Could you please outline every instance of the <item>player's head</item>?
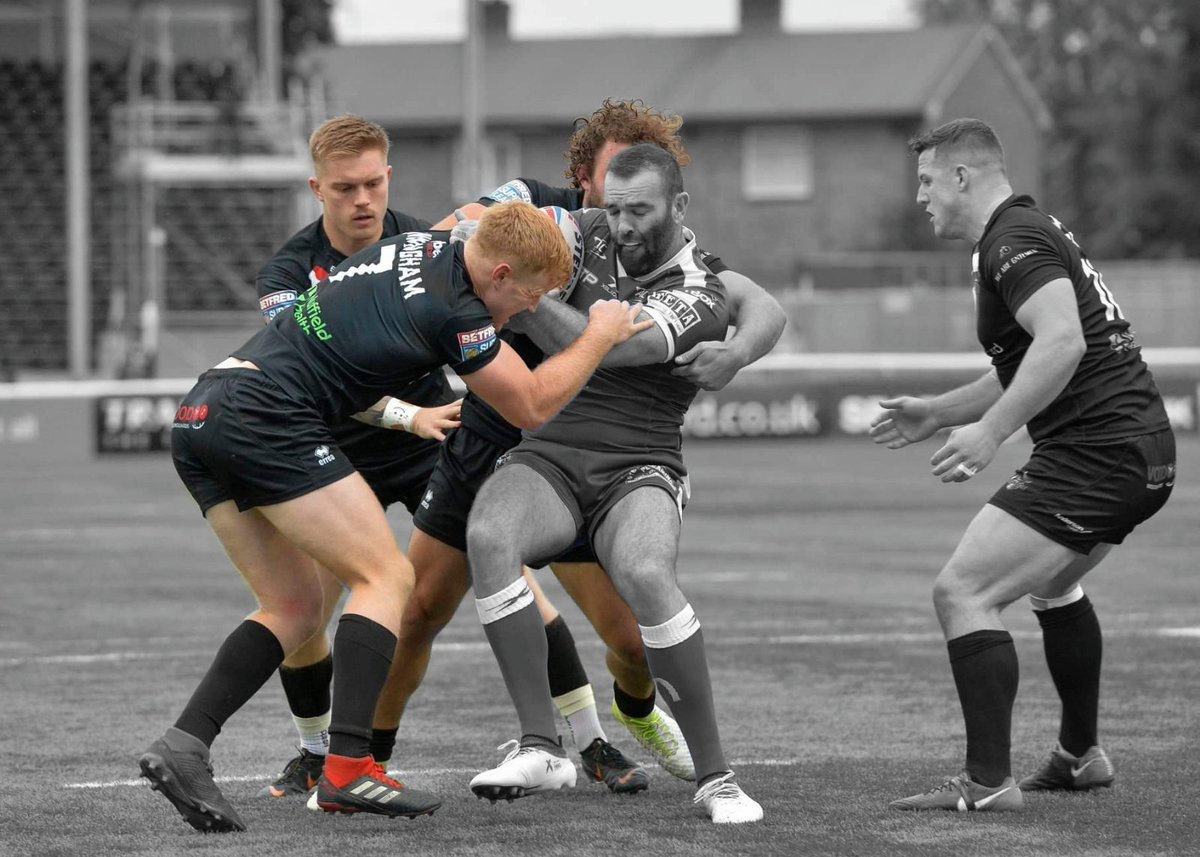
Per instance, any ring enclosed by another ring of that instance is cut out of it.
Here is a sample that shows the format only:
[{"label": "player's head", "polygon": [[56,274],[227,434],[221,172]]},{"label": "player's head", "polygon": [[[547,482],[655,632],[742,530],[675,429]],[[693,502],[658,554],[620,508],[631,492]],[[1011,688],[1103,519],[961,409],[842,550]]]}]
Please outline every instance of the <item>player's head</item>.
[{"label": "player's head", "polygon": [[566,156],[569,163],[565,173],[574,186],[584,190],[584,207],[603,207],[606,174],[610,160],[617,153],[635,144],[651,143],[670,153],[681,167],[688,165],[689,157],[679,136],[679,130],[683,122],[681,116],[662,114],[638,100],[628,101],[605,99],[602,105],[588,117],[577,118]]},{"label": "player's head", "polygon": [[514,201],[491,206],[482,213],[477,229],[466,244],[467,264],[476,292],[488,307],[498,328],[519,311],[534,308],[542,295],[567,283],[572,273],[572,257],[559,226],[540,209],[521,201]]},{"label": "player's head", "polygon": [[964,118],[951,121],[916,136],[909,141],[909,151],[918,156],[918,186],[917,203],[925,208],[931,218],[935,235],[942,238],[963,238],[970,236],[972,222],[978,219],[975,209],[981,204],[987,204],[1000,188],[1007,188],[1003,148],[993,129],[981,120]]},{"label": "player's head", "polygon": [[346,115],[328,120],[315,130],[309,141],[314,173],[309,179],[310,188],[322,205],[326,233],[334,247],[341,252],[350,255],[381,239],[387,207],[391,168],[388,164],[389,141],[386,132],[380,126],[359,117]]},{"label": "player's head", "polygon": [[633,276],[641,276],[653,271],[684,246],[683,221],[689,198],[684,191],[680,166],[672,155],[654,144],[637,144],[616,154],[608,164],[605,208],[611,233],[616,244],[619,258],[626,272]]}]

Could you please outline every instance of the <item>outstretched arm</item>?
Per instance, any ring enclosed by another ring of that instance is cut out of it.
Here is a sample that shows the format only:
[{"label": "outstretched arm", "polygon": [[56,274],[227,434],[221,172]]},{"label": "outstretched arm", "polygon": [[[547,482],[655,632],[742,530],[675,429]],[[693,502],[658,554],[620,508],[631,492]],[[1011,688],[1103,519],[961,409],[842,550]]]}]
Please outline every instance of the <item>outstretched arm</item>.
[{"label": "outstretched arm", "polygon": [[706,390],[719,390],[726,386],[740,369],[754,362],[769,352],[778,341],[786,324],[786,314],[776,299],[752,280],[739,273],[727,270],[717,274],[727,293],[731,324],[736,328],[729,339],[702,341],[675,358],[674,375],[686,378]]}]

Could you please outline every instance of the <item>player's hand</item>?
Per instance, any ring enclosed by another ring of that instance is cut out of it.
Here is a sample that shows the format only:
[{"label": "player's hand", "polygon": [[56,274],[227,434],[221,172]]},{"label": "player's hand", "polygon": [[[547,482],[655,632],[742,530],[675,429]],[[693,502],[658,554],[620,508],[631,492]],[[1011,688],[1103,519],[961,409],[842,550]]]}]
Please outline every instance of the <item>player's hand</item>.
[{"label": "player's hand", "polygon": [[1000,443],[987,428],[977,422],[956,429],[949,434],[945,443],[930,459],[932,474],[944,483],[967,481],[990,464]]},{"label": "player's hand", "polygon": [[903,396],[878,402],[884,411],[872,420],[868,433],[874,443],[884,445],[889,449],[899,449],[911,444],[922,441],[933,435],[940,427],[933,415],[930,403],[923,398]]},{"label": "player's hand", "polygon": [[462,398],[454,402],[439,407],[423,407],[418,410],[412,420],[411,433],[423,438],[440,441],[445,441],[445,432],[460,426]]},{"label": "player's hand", "polygon": [[711,340],[699,343],[675,358],[676,367],[672,371],[672,375],[687,379],[704,390],[715,391],[724,388],[744,365],[741,354],[731,347],[728,340],[722,341]]},{"label": "player's hand", "polygon": [[638,304],[630,305],[628,301],[604,300],[592,304],[589,308],[589,329],[595,329],[609,340],[610,344],[614,346],[631,338],[638,333],[653,326],[653,319],[637,320],[642,311],[642,306]]},{"label": "player's hand", "polygon": [[[467,219],[458,221],[451,229],[450,234],[450,243],[464,243],[471,238],[477,229],[479,222],[478,220]],[[460,213],[456,210],[456,214]]]}]

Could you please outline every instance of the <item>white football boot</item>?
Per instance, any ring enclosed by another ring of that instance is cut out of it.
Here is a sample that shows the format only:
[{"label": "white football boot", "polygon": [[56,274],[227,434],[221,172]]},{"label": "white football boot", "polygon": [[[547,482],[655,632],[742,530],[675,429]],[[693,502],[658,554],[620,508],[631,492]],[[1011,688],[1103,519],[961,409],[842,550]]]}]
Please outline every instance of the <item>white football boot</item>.
[{"label": "white football boot", "polygon": [[497,749],[507,754],[502,763],[496,767],[476,775],[470,782],[471,791],[479,798],[487,798],[493,802],[499,799],[511,800],[535,793],[575,787],[577,775],[575,764],[564,756],[558,756],[542,748],[521,746],[520,742],[514,739],[500,745]]},{"label": "white football boot", "polygon": [[691,782],[695,781],[696,775],[693,761],[682,732],[672,716],[656,705],[651,713],[642,719],[626,716],[614,701],[612,711],[614,717],[667,772],[680,779]]},{"label": "white football boot", "polygon": [[694,797],[694,803],[703,807],[714,823],[721,824],[731,824],[762,821],[764,814],[761,806],[747,795],[734,780],[732,771],[712,779],[697,790]]}]

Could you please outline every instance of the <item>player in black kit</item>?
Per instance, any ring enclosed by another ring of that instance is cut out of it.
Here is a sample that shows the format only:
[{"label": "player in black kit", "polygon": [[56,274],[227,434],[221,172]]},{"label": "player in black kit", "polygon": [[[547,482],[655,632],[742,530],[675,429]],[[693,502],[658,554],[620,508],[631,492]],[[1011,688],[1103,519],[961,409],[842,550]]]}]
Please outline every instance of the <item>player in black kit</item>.
[{"label": "player in black kit", "polygon": [[[298,232],[264,266],[255,281],[264,322],[289,309],[310,286],[326,279],[339,263],[376,242],[404,232],[428,230],[429,222],[386,208],[391,170],[387,157],[390,144],[385,130],[358,116],[339,116],[325,122],[312,133],[309,145],[315,175],[309,179],[310,188],[322,207],[322,216]],[[380,427],[349,419],[333,427],[335,439],[386,508],[399,501],[413,514],[436,462],[445,431],[457,425],[458,405],[440,367],[378,404]],[[326,615],[320,631],[287,657],[278,671],[300,740],[299,752],[259,794],[270,798],[309,793],[319,780],[328,746],[331,699],[332,659],[327,627],[343,590],[335,576],[322,572]],[[551,647],[551,664],[564,664],[555,673],[568,692],[585,700],[574,704],[570,716],[577,719],[595,711],[590,685],[566,623],[539,587],[536,591]],[[371,747],[374,758],[382,764],[390,759],[403,700],[381,695]],[[393,669],[402,677],[423,670],[426,661],[409,658],[396,659]],[[416,600],[419,604],[428,575],[412,555],[417,568]]]},{"label": "player in black kit", "polygon": [[[1175,472],[1175,442],[1161,397],[1114,295],[1061,222],[1040,211],[1029,196],[1014,195],[1007,178],[1002,147],[992,128],[977,119],[958,119],[915,137],[909,147],[918,157],[918,203],[928,211],[937,237],[972,241],[977,333],[994,367],[981,379],[933,398],[899,397],[884,401],[869,433],[874,441],[895,450],[957,425],[931,459],[933,475],[945,482],[966,482],[991,462],[999,445],[1025,424],[1035,444],[1030,460],[1006,481],[977,515],[934,584],[934,598],[965,720],[967,744],[965,770],[930,791],[892,802],[893,809],[1016,810],[1023,806],[1022,790],[1088,790],[1111,785],[1115,769],[1096,737],[1102,639],[1097,617],[1079,581],[1138,525],[1160,510],[1171,493]],[[1017,652],[1001,618],[1002,609],[1027,594],[1042,628],[1045,656],[1063,707],[1058,743],[1046,767],[1016,783],[1010,773],[1011,716],[1018,683]]]},{"label": "player in black kit", "polygon": [[441,801],[389,778],[368,749],[375,705],[396,648],[396,631],[413,583],[413,567],[400,550],[378,500],[338,445],[329,427],[355,414],[374,422],[379,415],[367,413],[381,398],[445,364],[516,425],[533,429],[555,414],[582,386],[610,348],[642,329],[627,304],[609,300],[592,312],[588,329],[571,348],[531,372],[496,333],[515,314],[536,305],[542,293],[567,283],[573,263],[558,226],[532,206],[513,204],[490,211],[471,240],[453,245],[446,233],[413,232],[394,237],[352,257],[330,278],[307,289],[289,313],[283,313],[198,381],[179,407],[172,435],[175,467],[234,564],[255,594],[260,607],[228,637],[179,718],[138,760],[143,774],[197,830],[245,830],[244,824],[213,782],[208,750],[226,720],[262,687],[287,654],[318,631],[324,613],[318,565],[334,574],[350,589],[334,644],[334,684],[329,754],[316,793],[319,807],[326,811],[411,816],[432,813]]}]

